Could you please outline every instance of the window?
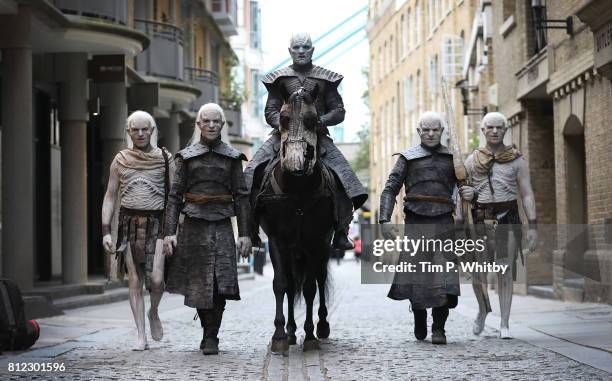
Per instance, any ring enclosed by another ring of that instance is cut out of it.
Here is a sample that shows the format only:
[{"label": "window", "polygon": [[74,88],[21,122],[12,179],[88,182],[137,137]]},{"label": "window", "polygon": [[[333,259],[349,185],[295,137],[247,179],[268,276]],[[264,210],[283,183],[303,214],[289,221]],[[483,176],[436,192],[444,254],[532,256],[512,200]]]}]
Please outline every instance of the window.
[{"label": "window", "polygon": [[428,77],[428,86],[430,102],[429,107],[431,109],[435,107],[436,103],[436,98],[438,94],[438,56],[436,55],[430,58],[428,70],[429,70]]},{"label": "window", "polygon": [[393,69],[395,60],[394,59],[393,50],[394,52],[394,47],[393,36],[390,37],[389,51],[388,49],[389,59],[389,72]]},{"label": "window", "polygon": [[434,19],[435,21],[434,14],[434,0],[431,0],[427,2],[427,23],[428,23],[427,27],[431,35],[433,33],[434,25]]},{"label": "window", "polygon": [[443,38],[441,50],[442,68],[442,75],[451,80],[461,75],[463,63],[463,40],[460,36],[448,35]]},{"label": "window", "polygon": [[408,50],[407,45],[408,41],[407,32],[408,29],[407,24],[407,19],[406,15],[402,15],[401,18],[401,48],[402,56],[406,55],[406,54]]},{"label": "window", "polygon": [[378,61],[379,61],[377,66],[378,78],[379,82],[381,80],[383,76],[384,66],[384,57],[382,47],[379,47],[378,54]]},{"label": "window", "polygon": [[516,0],[503,0],[502,8],[503,16],[503,21],[504,21],[515,13]]},{"label": "window", "polygon": [[420,43],[422,39],[422,28],[421,11],[419,1],[417,0],[415,7],[415,14],[416,24],[415,22],[416,30],[416,45],[420,44]]},{"label": "window", "polygon": [[261,11],[257,2],[255,1],[250,1],[249,12],[250,41],[249,42],[251,47],[255,49],[261,49]]},{"label": "window", "polygon": [[415,104],[414,99],[414,88],[413,77],[412,75],[404,80],[404,108],[406,113],[413,112]]},{"label": "window", "polygon": [[387,44],[387,43],[386,40],[383,46],[383,76],[387,74],[388,70],[387,55],[387,49],[388,51]]},{"label": "window", "polygon": [[423,80],[422,75],[420,70],[418,70],[416,76],[417,98],[417,112],[419,115],[423,113],[424,107],[424,91]]}]

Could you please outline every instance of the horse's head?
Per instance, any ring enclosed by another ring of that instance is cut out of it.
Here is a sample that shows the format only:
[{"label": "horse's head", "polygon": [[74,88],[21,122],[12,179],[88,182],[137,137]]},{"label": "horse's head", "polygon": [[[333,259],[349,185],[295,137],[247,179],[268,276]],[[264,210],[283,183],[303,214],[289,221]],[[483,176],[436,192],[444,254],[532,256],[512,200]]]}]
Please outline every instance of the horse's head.
[{"label": "horse's head", "polygon": [[316,85],[313,90],[309,91],[302,88],[290,96],[288,100],[283,106],[280,113],[281,153],[281,167],[284,173],[296,176],[307,175],[312,175],[317,156],[317,126],[318,116],[314,103],[319,89]]}]

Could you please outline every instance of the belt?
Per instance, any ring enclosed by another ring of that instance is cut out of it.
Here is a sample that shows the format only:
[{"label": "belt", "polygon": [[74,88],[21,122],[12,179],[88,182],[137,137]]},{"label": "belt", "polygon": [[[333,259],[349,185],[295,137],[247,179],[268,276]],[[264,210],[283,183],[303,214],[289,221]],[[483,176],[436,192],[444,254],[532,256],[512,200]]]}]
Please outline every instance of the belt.
[{"label": "belt", "polygon": [[448,198],[435,196],[420,195],[416,195],[414,196],[406,196],[405,199],[407,201],[424,201],[440,203],[446,204],[454,206],[454,203],[452,199]]},{"label": "belt", "polygon": [[500,202],[482,203],[476,202],[475,207],[476,209],[495,210],[518,210],[518,205],[516,200],[512,200],[510,201]]},{"label": "belt", "polygon": [[164,211],[164,209],[156,210],[148,210],[132,209],[124,207],[120,207],[120,214],[128,216],[155,216],[155,217],[163,215]]},{"label": "belt", "polygon": [[185,200],[192,203],[197,204],[205,204],[213,202],[224,203],[230,203],[234,201],[232,195],[205,195],[199,194],[185,193]]}]

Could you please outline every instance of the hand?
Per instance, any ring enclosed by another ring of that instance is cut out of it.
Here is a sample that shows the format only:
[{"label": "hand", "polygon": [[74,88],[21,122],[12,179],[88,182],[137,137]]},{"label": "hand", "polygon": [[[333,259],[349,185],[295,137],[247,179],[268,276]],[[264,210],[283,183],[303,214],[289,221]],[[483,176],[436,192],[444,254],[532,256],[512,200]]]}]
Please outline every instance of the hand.
[{"label": "hand", "polygon": [[177,240],[176,235],[171,235],[173,236],[166,236],[164,239],[164,254],[169,257],[173,255],[174,253],[174,248],[175,248],[177,244]]},{"label": "hand", "polygon": [[250,237],[246,236],[242,237],[239,237],[237,243],[237,249],[239,254],[244,258],[248,258],[251,253],[252,249],[252,243]]},{"label": "hand", "polygon": [[459,191],[462,199],[468,201],[472,201],[474,198],[475,194],[475,190],[473,187],[469,186],[463,186],[459,188]]},{"label": "hand", "polygon": [[111,234],[107,234],[103,236],[102,242],[104,250],[109,254],[115,253],[114,252],[113,247],[112,238]]},{"label": "hand", "polygon": [[395,239],[399,234],[399,232],[395,225],[387,222],[383,222],[382,224],[381,222],[381,229],[383,236],[387,239]]},{"label": "hand", "polygon": [[527,234],[527,241],[528,249],[530,252],[534,252],[536,248],[537,240],[537,230],[535,229],[528,229]]}]

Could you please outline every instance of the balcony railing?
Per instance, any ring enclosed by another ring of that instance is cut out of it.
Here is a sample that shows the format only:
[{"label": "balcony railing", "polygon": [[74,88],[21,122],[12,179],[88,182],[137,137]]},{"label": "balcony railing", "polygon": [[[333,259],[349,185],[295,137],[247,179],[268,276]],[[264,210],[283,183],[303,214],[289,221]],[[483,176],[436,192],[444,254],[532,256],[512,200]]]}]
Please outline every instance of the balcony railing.
[{"label": "balcony railing", "polygon": [[183,33],[182,29],[174,25],[150,20],[134,19],[135,28],[141,31],[151,38],[151,42],[149,48],[136,57],[136,70],[145,74],[154,76],[176,80],[183,80],[184,76],[183,63]]},{"label": "balcony railing", "polygon": [[236,107],[236,106],[222,100],[220,105],[223,107],[227,123],[228,133],[229,135],[242,137],[242,124],[241,111],[240,107]]},{"label": "balcony railing", "polygon": [[218,74],[212,71],[198,68],[186,67],[185,70],[185,79],[189,81],[197,88],[201,91],[200,97],[193,102],[192,109],[197,110],[203,105],[211,102],[218,103],[219,97]]},{"label": "balcony railing", "polygon": [[128,0],[107,0],[103,1],[97,0],[52,0],[53,5],[67,15],[74,15],[123,25],[127,25],[128,17]]},{"label": "balcony railing", "polygon": [[237,35],[237,0],[212,0],[211,7],[212,15],[224,35],[228,36]]}]

